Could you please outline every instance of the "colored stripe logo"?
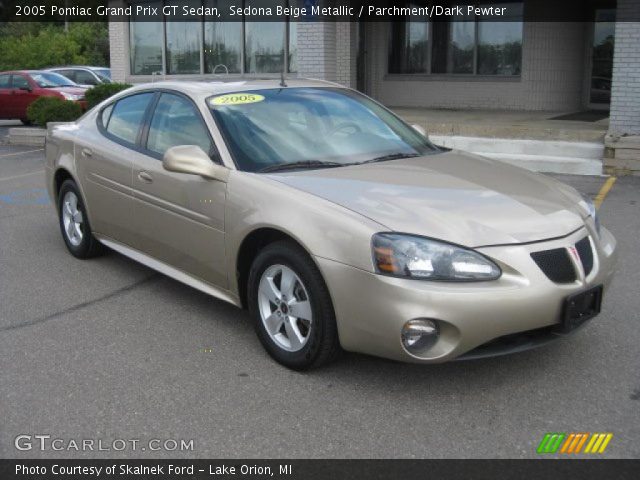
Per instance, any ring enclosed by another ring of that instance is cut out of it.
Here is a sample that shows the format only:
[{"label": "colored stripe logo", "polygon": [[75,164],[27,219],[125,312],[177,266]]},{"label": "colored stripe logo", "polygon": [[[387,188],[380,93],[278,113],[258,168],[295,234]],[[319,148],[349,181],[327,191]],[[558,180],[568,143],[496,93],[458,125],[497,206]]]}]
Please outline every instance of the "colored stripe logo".
[{"label": "colored stripe logo", "polygon": [[580,433],[549,433],[545,434],[537,449],[537,454],[553,454],[557,453],[564,454],[577,454],[581,453],[590,454],[600,454],[604,453],[614,435],[611,433],[594,433],[582,432]]}]

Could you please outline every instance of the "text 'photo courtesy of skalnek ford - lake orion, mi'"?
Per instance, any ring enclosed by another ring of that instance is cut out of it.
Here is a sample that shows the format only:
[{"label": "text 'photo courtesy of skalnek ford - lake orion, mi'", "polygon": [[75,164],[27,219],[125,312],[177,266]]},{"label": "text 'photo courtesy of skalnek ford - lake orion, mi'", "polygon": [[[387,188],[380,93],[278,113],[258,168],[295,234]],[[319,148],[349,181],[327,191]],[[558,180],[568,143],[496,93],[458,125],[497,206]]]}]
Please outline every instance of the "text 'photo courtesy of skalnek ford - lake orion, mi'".
[{"label": "text 'photo courtesy of skalnek ford - lake orion, mi'", "polygon": [[481,2],[381,0],[0,0],[0,385],[0,480],[154,479],[481,479],[637,479],[640,469],[640,0],[497,0]]}]

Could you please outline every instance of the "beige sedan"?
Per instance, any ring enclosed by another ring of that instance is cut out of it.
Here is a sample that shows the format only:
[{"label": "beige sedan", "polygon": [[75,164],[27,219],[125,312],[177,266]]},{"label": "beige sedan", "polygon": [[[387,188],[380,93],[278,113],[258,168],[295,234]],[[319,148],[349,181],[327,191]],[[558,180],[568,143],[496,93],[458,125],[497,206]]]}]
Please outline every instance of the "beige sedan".
[{"label": "beige sedan", "polygon": [[84,259],[101,253],[105,246],[198,289],[250,311],[259,339],[274,359],[291,368],[302,369],[326,364],[343,349],[404,361],[428,363],[503,354],[537,346],[575,331],[600,312],[602,299],[615,270],[616,242],[610,232],[600,226],[592,203],[559,181],[499,162],[435,146],[420,132],[368,97],[333,84],[305,80],[257,81],[231,82],[164,82],[135,86],[107,100],[74,123],[51,128],[46,143],[47,187],[58,211],[62,236],[71,254]]}]

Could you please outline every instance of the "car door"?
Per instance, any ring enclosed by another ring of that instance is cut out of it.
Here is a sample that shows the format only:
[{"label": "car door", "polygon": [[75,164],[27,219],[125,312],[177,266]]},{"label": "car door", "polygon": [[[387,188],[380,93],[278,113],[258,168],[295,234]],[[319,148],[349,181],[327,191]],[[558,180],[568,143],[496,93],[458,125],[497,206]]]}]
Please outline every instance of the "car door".
[{"label": "car door", "polygon": [[76,137],[75,155],[77,169],[79,173],[93,231],[132,247],[135,243],[137,227],[133,217],[133,195],[132,188],[133,158],[142,129],[143,121],[154,98],[155,92],[144,92],[127,96],[105,107],[99,112],[95,126],[88,128]]},{"label": "car door", "polygon": [[163,168],[162,157],[168,148],[179,145],[198,145],[213,158],[217,158],[215,149],[210,133],[193,101],[180,94],[166,91],[159,94],[147,128],[141,140],[146,152],[134,154],[134,170],[133,179],[135,202],[134,214],[138,228],[140,250],[160,261],[209,283],[223,288],[227,288],[224,245],[224,217],[226,193],[226,183],[204,178],[200,176],[167,171]]},{"label": "car door", "polygon": [[12,74],[12,105],[14,118],[25,119],[27,118],[26,108],[34,101],[40,96],[35,92],[34,92],[36,85],[30,81],[27,75],[21,74]]},{"label": "car door", "polygon": [[11,88],[11,74],[0,74],[0,118],[7,119],[13,118],[13,104],[11,96],[12,95]]}]

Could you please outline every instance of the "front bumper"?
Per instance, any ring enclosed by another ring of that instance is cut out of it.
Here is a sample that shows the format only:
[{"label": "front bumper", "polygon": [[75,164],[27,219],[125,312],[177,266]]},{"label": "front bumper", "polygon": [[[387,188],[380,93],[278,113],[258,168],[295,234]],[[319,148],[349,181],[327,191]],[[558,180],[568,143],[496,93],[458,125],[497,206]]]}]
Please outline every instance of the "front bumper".
[{"label": "front bumper", "polygon": [[[614,273],[616,262],[616,240],[604,227],[599,238],[588,226],[583,228],[564,238],[528,244],[477,248],[500,265],[504,274],[497,281],[470,283],[447,283],[404,279],[375,274],[324,258],[315,257],[330,290],[336,314],[341,345],[345,350],[364,353],[401,361],[425,363],[436,363],[452,360],[465,355],[470,358],[505,353],[509,351],[498,348],[474,350],[487,344],[500,345],[499,339],[523,332],[546,333],[550,335],[530,336],[542,341],[520,343],[514,351],[526,349],[560,336],[551,331],[560,322],[564,300],[568,296],[600,284],[604,285],[605,295]],[[592,238],[594,265],[590,273],[569,284],[558,284],[551,281],[531,258],[530,253],[542,250],[570,247],[588,235]],[[402,345],[400,333],[405,322],[416,318],[430,318],[440,321],[440,338],[434,346],[419,357],[407,352]]]}]

